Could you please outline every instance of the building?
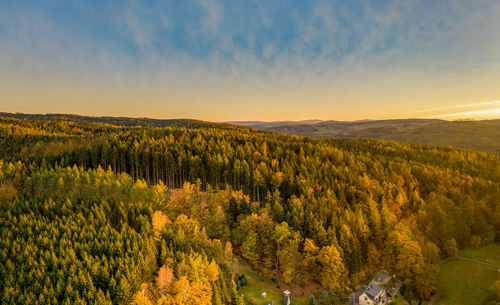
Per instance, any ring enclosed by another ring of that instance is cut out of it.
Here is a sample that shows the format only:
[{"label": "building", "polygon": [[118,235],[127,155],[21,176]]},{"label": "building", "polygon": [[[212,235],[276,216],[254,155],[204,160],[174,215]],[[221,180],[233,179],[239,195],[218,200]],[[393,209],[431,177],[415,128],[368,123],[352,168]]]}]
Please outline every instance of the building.
[{"label": "building", "polygon": [[385,304],[386,302],[386,291],[382,288],[379,286],[375,284],[370,284],[360,295],[358,299],[359,303],[359,305],[364,305]]},{"label": "building", "polygon": [[394,287],[391,288],[386,290],[386,294],[387,296],[386,298],[388,302],[393,300],[396,296],[398,294],[399,290],[403,284],[401,280],[397,280]]},{"label": "building", "polygon": [[398,288],[397,290],[394,286],[393,288],[387,289],[386,292],[387,296],[391,299],[395,298],[398,292]]},{"label": "building", "polygon": [[384,285],[388,283],[391,278],[392,277],[390,273],[384,270],[382,270],[375,276],[374,281],[377,285]]},{"label": "building", "polygon": [[291,301],[291,297],[290,292],[291,291],[285,290],[283,294],[283,300],[282,304],[285,305],[290,305]]}]

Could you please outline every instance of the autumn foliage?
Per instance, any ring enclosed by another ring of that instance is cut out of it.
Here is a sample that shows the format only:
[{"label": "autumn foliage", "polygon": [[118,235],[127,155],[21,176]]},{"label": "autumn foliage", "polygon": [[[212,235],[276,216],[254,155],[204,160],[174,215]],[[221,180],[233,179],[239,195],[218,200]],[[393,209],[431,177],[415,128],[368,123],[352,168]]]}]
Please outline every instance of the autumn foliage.
[{"label": "autumn foliage", "polygon": [[3,118],[0,123],[0,299],[7,304],[233,304],[239,301],[234,263],[238,259],[288,285],[312,285],[334,293],[343,301],[351,288],[363,282],[382,267],[404,279],[408,297],[427,300],[437,287],[435,264],[466,246],[477,246],[499,240],[500,227],[500,160],[496,156],[470,151],[367,140],[312,139],[261,132],[222,125],[187,125],[183,128],[120,126],[98,123],[58,121],[31,121]]}]

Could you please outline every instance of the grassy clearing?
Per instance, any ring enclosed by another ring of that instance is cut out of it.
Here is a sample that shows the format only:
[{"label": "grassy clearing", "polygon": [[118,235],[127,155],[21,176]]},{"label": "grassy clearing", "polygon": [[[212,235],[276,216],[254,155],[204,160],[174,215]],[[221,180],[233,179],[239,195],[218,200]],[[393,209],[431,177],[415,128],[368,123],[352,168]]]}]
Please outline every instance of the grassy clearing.
[{"label": "grassy clearing", "polygon": [[500,244],[491,244],[484,246],[477,249],[473,249],[469,248],[460,252],[462,256],[492,264],[496,264],[496,265],[500,266]]},{"label": "grassy clearing", "polygon": [[[488,303],[493,297],[489,291],[489,287],[497,278],[497,267],[484,265],[479,263],[458,258],[444,262],[440,267],[440,279],[442,292],[440,298],[434,305],[483,305]],[[466,249],[461,252],[462,256],[489,263],[499,263],[500,245],[496,244],[492,244],[476,249]]]},{"label": "grassy clearing", "polygon": [[[274,300],[274,304],[281,304],[282,300],[283,292],[285,289],[282,285],[275,283],[266,276],[259,272],[252,270],[249,266],[240,264],[238,267],[240,274],[245,274],[247,281],[247,285],[239,289],[239,294],[244,294],[247,304],[256,305],[261,305]],[[304,296],[302,297],[292,297],[292,301],[299,305],[307,305],[308,303],[309,296]],[[262,298],[262,292],[266,292],[267,296]]]}]

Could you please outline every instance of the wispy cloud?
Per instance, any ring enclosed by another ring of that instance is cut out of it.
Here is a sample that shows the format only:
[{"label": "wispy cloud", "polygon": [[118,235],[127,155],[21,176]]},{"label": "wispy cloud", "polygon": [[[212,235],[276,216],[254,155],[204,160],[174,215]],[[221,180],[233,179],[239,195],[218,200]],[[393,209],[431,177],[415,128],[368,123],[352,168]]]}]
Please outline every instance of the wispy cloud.
[{"label": "wispy cloud", "polygon": [[447,118],[473,118],[477,119],[486,118],[500,118],[500,107],[498,108],[483,110],[472,111],[462,112],[453,113],[438,115],[436,115],[436,117]]},{"label": "wispy cloud", "polygon": [[426,113],[442,111],[449,110],[454,110],[458,109],[478,107],[485,106],[489,106],[500,105],[500,101],[486,101],[488,102],[471,103],[467,104],[463,104],[451,106],[434,108],[427,109],[415,111],[415,113]]},{"label": "wispy cloud", "polygon": [[[153,103],[170,107],[185,96],[198,101],[213,101],[224,100],[244,107],[246,101],[265,109],[271,103],[291,110],[300,108],[300,102],[332,114],[340,107],[349,108],[355,119],[361,109],[378,110],[385,114],[403,100],[402,113],[408,108],[419,109],[416,114],[475,111],[498,106],[500,95],[497,85],[500,74],[500,17],[500,2],[496,0],[456,1],[385,0],[374,2],[369,0],[351,1],[300,0],[248,1],[218,0],[174,1],[152,0],[147,2],[131,0],[117,2],[104,0],[97,6],[90,2],[78,1],[74,5],[66,1],[55,0],[47,2],[0,2],[0,102],[13,98],[28,104],[35,94],[43,95],[42,87],[51,92],[45,95],[57,99],[57,89],[66,85],[68,95],[60,96],[59,100],[70,100],[72,91],[75,96],[85,94],[88,88],[100,88],[115,99],[144,96]],[[466,101],[486,99],[494,101],[470,104]],[[474,92],[481,92],[481,97],[465,95]],[[85,90],[68,90],[81,85]],[[438,106],[453,102],[459,106]]]},{"label": "wispy cloud", "polygon": [[214,0],[200,0],[200,4],[204,10],[204,16],[202,24],[203,31],[212,36],[216,35],[218,33],[218,29],[223,17],[223,9],[221,5]]}]

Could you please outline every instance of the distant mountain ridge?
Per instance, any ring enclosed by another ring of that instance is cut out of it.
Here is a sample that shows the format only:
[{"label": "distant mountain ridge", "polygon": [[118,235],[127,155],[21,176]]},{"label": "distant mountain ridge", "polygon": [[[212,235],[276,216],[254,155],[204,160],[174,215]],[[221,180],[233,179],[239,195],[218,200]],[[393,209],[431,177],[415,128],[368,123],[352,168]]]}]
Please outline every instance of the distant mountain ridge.
[{"label": "distant mountain ridge", "polygon": [[310,119],[312,120],[290,121],[273,121],[269,122],[263,121],[232,121],[222,122],[224,123],[243,126],[251,127],[260,129],[265,128],[270,128],[280,126],[286,126],[302,124],[305,125],[312,125],[319,124],[326,121],[315,119]]},{"label": "distant mountain ridge", "polygon": [[483,151],[500,155],[500,119],[476,121],[449,121],[437,119],[422,119],[413,118],[407,119],[365,120],[354,121],[316,120],[309,120],[293,122],[289,121],[263,122],[230,122],[267,131],[312,137],[365,138],[392,140],[408,143],[447,146]]}]

